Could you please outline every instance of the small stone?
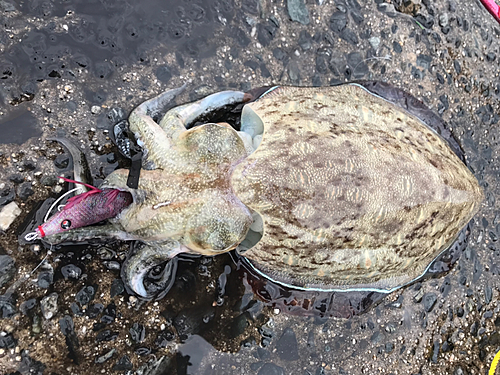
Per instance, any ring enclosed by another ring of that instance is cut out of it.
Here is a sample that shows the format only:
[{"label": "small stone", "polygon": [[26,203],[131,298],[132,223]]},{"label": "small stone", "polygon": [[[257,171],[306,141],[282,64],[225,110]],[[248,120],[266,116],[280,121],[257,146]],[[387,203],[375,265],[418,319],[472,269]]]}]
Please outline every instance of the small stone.
[{"label": "small stone", "polygon": [[86,315],[90,318],[93,319],[97,317],[104,309],[104,305],[100,303],[94,303],[96,304],[89,305],[86,311]]},{"label": "small stone", "polygon": [[120,279],[114,279],[111,285],[110,292],[110,294],[111,298],[112,298],[123,293],[125,289],[124,286],[123,281]]},{"label": "small stone", "polygon": [[112,349],[103,355],[96,358],[95,361],[96,363],[100,364],[105,362],[111,358],[114,354],[116,351],[116,349],[114,348]]},{"label": "small stone", "polygon": [[20,199],[24,201],[28,199],[30,196],[34,194],[34,191],[33,191],[31,182],[25,182],[19,186],[18,191],[17,193]]},{"label": "small stone", "polygon": [[113,366],[112,370],[115,371],[123,371],[132,370],[133,368],[133,366],[128,356],[126,355],[124,355],[124,356],[120,358],[118,362]]},{"label": "small stone", "polygon": [[393,50],[397,53],[401,53],[402,51],[402,46],[398,43],[400,42],[394,41],[393,44]]},{"label": "small stone", "polygon": [[292,21],[296,21],[305,25],[309,24],[310,20],[309,19],[309,13],[304,1],[305,0],[287,0],[287,7],[288,13]]},{"label": "small stone", "polygon": [[22,302],[19,308],[22,314],[27,316],[33,312],[31,310],[35,307],[37,302],[35,298],[33,298],[26,301]]},{"label": "small stone", "polygon": [[81,268],[73,264],[69,264],[64,266],[61,268],[61,273],[66,280],[71,278],[76,280],[80,278],[82,272]]},{"label": "small stone", "polygon": [[17,312],[14,301],[12,301],[11,296],[0,295],[0,318],[10,318],[14,316]]},{"label": "small stone", "polygon": [[13,258],[8,255],[0,255],[0,288],[2,287],[10,281],[14,276],[16,272],[15,261]]},{"label": "small stone", "polygon": [[60,154],[62,155],[58,155],[54,161],[54,164],[56,168],[60,169],[64,169],[68,167],[69,163],[69,156],[65,154]]},{"label": "small stone", "polygon": [[88,304],[94,297],[96,292],[96,288],[94,286],[90,285],[82,288],[76,295],[76,301],[81,305],[83,306]]},{"label": "small stone", "polygon": [[42,313],[45,319],[51,319],[57,312],[57,306],[58,294],[56,293],[51,293],[51,294],[45,297],[41,300],[41,307]]},{"label": "small stone", "polygon": [[56,185],[58,180],[56,176],[52,175],[43,175],[40,180],[40,183],[44,186],[54,186]]},{"label": "small stone", "polygon": [[22,212],[16,202],[11,202],[3,207],[0,212],[0,230],[2,231],[6,231],[14,221],[21,213]]},{"label": "small stone", "polygon": [[49,271],[43,271],[45,272],[40,272],[38,276],[37,284],[40,288],[45,289],[49,288],[50,286],[53,282],[53,276],[54,276],[53,272]]},{"label": "small stone", "polygon": [[381,41],[379,37],[371,37],[370,39],[369,37],[369,42],[372,47],[375,51],[378,50],[379,46]]},{"label": "small stone", "polygon": [[118,332],[116,332],[112,331],[108,329],[98,333],[96,337],[96,342],[111,341],[115,340],[118,336]]},{"label": "small stone", "polygon": [[134,323],[132,327],[128,330],[131,336],[132,341],[135,343],[140,343],[144,341],[146,333],[145,327],[141,324],[137,323]]},{"label": "small stone", "polygon": [[95,105],[91,107],[91,113],[94,114],[99,114],[101,111],[101,107],[96,105]]},{"label": "small stone", "polygon": [[438,16],[438,22],[441,27],[445,27],[448,26],[449,21],[449,17],[448,13],[444,13]]},{"label": "small stone", "polygon": [[423,296],[423,300],[424,310],[427,312],[433,311],[432,310],[437,301],[437,297],[435,293],[428,293]]}]

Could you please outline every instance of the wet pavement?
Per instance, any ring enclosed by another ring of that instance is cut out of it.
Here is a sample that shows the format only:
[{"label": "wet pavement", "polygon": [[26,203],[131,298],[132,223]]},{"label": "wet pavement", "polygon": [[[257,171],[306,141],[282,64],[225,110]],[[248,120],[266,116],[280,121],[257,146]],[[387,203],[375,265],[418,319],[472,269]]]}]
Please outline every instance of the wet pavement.
[{"label": "wet pavement", "polygon": [[[500,279],[500,213],[497,205],[499,182],[499,25],[478,2],[448,1],[433,3],[426,1],[280,1],[234,0],[190,1],[52,0],[34,2],[2,0],[0,6],[3,31],[0,35],[0,209],[15,203],[21,212],[0,236],[0,374],[49,374],[130,373],[149,374],[485,374],[500,345]],[[190,82],[181,103],[224,89],[247,89],[274,84],[309,86],[323,86],[361,79],[386,81],[416,96],[447,121],[464,149],[469,166],[485,189],[486,199],[472,226],[469,244],[451,271],[437,278],[429,278],[390,294],[363,314],[347,319],[285,312],[285,306],[265,303],[253,294],[250,277],[227,255],[212,258],[181,259],[173,289],[162,300],[143,302],[127,293],[120,278],[120,267],[130,247],[118,242],[86,244],[49,249],[17,239],[34,220],[40,221],[52,200],[66,187],[58,182],[57,175],[71,176],[71,160],[61,147],[47,138],[64,135],[78,144],[87,156],[96,185],[118,166],[128,166],[110,140],[111,125],[126,117],[135,106],[163,91]]]}]

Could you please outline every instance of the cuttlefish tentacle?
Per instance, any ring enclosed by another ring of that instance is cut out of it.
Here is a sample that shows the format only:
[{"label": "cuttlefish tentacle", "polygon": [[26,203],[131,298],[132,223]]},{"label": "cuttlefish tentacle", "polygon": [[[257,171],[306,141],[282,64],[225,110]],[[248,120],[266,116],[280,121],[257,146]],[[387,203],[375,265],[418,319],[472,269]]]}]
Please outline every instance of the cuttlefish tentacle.
[{"label": "cuttlefish tentacle", "polygon": [[[121,276],[125,286],[138,295],[144,298],[149,299],[154,297],[161,298],[169,291],[175,280],[177,265],[177,258],[175,257],[178,253],[187,251],[176,241],[168,240],[160,243],[148,244],[141,243],[142,247],[134,253],[130,253],[123,265],[121,272]],[[144,281],[151,270],[167,261],[159,281],[156,282],[160,285],[161,294],[147,292]]]}]

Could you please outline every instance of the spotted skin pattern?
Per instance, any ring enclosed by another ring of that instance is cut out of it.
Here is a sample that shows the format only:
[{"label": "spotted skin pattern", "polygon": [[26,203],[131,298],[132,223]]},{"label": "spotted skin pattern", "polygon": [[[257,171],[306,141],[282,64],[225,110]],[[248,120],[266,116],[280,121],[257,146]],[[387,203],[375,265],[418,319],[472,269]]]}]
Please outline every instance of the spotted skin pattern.
[{"label": "spotted skin pattern", "polygon": [[356,85],[344,85],[331,88],[280,88],[254,103],[246,104],[264,121],[263,141],[257,150],[237,166],[231,180],[236,194],[243,203],[260,214],[264,221],[264,235],[260,242],[243,255],[255,266],[276,281],[306,288],[332,289],[367,288],[389,289],[407,283],[422,274],[431,261],[452,243],[459,232],[478,210],[484,195],[476,179],[443,139],[415,117],[396,106]]}]

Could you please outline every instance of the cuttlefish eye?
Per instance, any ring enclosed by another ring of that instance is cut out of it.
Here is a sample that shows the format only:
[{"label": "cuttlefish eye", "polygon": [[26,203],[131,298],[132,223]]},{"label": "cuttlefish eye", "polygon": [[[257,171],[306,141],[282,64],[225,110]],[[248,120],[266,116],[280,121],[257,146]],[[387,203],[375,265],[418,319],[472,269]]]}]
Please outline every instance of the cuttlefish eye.
[{"label": "cuttlefish eye", "polygon": [[71,221],[66,219],[61,222],[61,228],[64,229],[69,229],[71,226]]}]

